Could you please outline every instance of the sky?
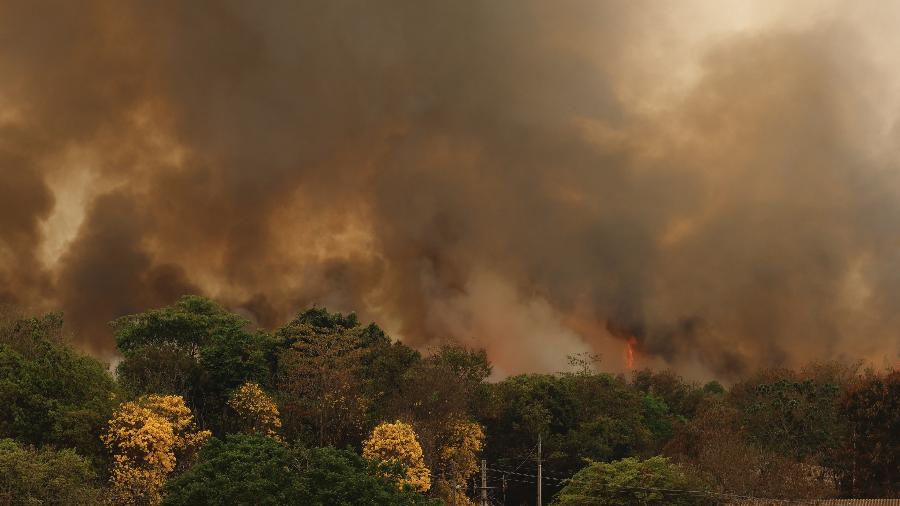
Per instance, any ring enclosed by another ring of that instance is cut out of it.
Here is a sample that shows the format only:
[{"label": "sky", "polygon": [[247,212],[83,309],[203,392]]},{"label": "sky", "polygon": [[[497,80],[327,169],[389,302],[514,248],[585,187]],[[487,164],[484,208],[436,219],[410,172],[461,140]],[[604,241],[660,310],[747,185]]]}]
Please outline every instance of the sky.
[{"label": "sky", "polygon": [[0,0],[0,303],[33,311],[62,310],[78,345],[102,357],[115,355],[107,322],[116,317],[171,303],[184,293],[203,293],[265,328],[274,328],[313,304],[375,320],[397,339],[424,350],[449,342],[487,349],[497,375],[564,370],[568,354],[600,354],[603,369],[671,368],[689,377],[733,379],[760,367],[785,367],[835,359],[894,365],[900,357],[900,38],[900,2],[878,1],[462,1],[103,1]]}]

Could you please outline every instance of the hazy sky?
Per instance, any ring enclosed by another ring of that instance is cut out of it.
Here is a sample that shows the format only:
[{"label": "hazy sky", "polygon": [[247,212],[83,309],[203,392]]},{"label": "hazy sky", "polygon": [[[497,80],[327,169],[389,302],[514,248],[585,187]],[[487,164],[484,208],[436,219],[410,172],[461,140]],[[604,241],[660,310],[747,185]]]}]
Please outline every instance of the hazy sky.
[{"label": "hazy sky", "polygon": [[80,343],[100,354],[113,350],[106,324],[113,317],[172,302],[183,293],[204,293],[270,329],[312,303],[361,314],[406,342],[422,348],[450,339],[487,349],[500,374],[563,369],[567,353],[600,352],[606,369],[623,369],[625,342],[635,342],[636,366],[672,367],[692,377],[734,377],[754,367],[788,365],[840,357],[892,364],[900,357],[900,41],[900,1],[748,1],[354,1],[0,1],[0,301],[36,310],[62,309]]}]

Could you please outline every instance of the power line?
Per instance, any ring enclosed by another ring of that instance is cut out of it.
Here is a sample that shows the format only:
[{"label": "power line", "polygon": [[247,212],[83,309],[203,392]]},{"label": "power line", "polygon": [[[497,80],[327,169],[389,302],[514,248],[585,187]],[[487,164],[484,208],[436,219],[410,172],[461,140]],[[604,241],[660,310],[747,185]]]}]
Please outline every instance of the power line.
[{"label": "power line", "polygon": [[[537,478],[537,475],[517,472],[504,469],[500,468],[490,468],[489,466],[488,470],[498,473],[503,474],[508,474],[529,477],[533,478]],[[542,474],[542,478],[557,481],[569,481],[571,478],[561,478],[545,475],[547,474]]]},{"label": "power line", "polygon": [[[705,490],[642,486],[632,485],[605,486],[606,491],[633,491],[656,492],[669,495],[694,495],[714,498],[746,500],[750,501],[763,500],[773,503],[788,504],[797,504],[818,505],[820,501],[803,499],[785,499],[763,498],[746,495]],[[488,471],[504,475],[508,481],[527,485],[533,485],[537,483],[537,475],[493,467],[486,467]],[[555,481],[559,483],[573,482],[572,478],[563,478],[551,477],[544,475],[542,479]],[[577,497],[582,497],[581,494],[571,494]],[[592,496],[583,496],[587,498]]]},{"label": "power line", "polygon": [[[528,453],[525,457],[519,456],[514,458],[522,458],[521,462],[516,466],[514,470],[517,471],[528,461],[534,457],[532,456],[536,453],[537,447],[537,443]],[[502,458],[499,460],[507,460]],[[510,460],[514,459],[511,456]]]},{"label": "power line", "polygon": [[[655,492],[666,495],[692,495],[720,499],[751,501],[765,501],[776,504],[807,505],[821,505],[821,501],[810,499],[786,499],[762,498],[748,495],[692,489],[642,486],[636,485],[609,485],[601,488],[598,492],[634,491]],[[526,485],[535,485],[544,480],[549,480],[555,482],[559,485],[576,482],[573,478],[563,478],[519,472],[519,468],[527,461],[527,457],[513,470],[497,467],[488,467],[486,461],[482,459],[482,487],[475,487],[475,479],[473,475],[473,492],[480,489],[483,493],[482,500],[488,499],[493,505],[495,498],[486,498],[484,492],[495,487],[487,487],[487,472],[500,474],[504,482],[504,494],[506,481]],[[569,494],[577,497],[594,498],[596,497],[579,494]]]}]

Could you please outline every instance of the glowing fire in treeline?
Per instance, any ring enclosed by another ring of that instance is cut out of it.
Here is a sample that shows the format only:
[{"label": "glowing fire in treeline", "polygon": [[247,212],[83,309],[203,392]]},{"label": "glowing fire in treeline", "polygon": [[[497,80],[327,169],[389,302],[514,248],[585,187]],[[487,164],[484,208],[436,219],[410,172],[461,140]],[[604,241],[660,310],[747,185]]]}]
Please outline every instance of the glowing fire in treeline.
[{"label": "glowing fire in treeline", "polygon": [[625,355],[625,359],[626,367],[630,370],[634,368],[634,364],[635,352],[634,348],[637,343],[635,337],[631,337],[626,341]]}]

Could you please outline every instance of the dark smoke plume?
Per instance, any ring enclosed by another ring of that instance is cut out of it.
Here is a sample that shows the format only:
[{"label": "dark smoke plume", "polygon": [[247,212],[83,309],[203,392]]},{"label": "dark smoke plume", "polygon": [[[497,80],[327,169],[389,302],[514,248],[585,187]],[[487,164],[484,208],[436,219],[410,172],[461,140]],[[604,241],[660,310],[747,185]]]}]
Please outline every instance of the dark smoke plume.
[{"label": "dark smoke plume", "polygon": [[639,365],[669,365],[693,376],[738,374],[750,367],[840,357],[895,361],[900,350],[900,220],[896,60],[889,55],[898,10],[878,3],[755,3],[753,12],[738,12],[746,2],[532,1],[447,2],[443,1],[35,1],[0,0],[0,300],[30,307],[62,308],[85,346],[103,354],[113,347],[104,323],[119,315],[171,302],[184,292],[204,293],[272,328],[313,302],[373,319],[410,344],[422,347],[450,338],[486,348],[502,373],[561,369],[567,353],[598,352],[615,369],[626,342],[634,342]]}]

